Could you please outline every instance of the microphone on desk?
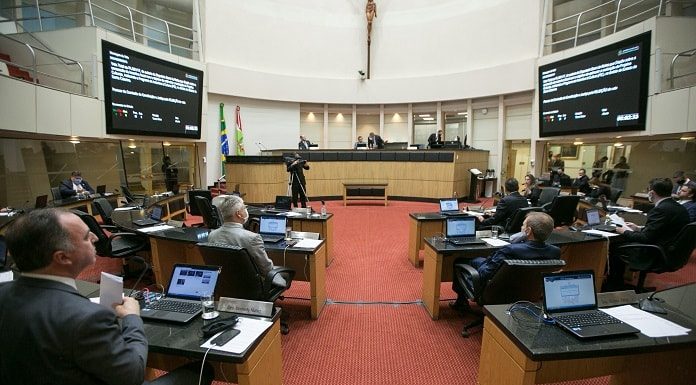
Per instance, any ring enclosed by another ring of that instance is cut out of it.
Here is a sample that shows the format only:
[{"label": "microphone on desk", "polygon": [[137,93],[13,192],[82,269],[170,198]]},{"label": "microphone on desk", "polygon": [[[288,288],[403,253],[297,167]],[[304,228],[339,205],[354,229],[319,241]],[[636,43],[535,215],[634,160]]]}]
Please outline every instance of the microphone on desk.
[{"label": "microphone on desk", "polygon": [[261,142],[259,141],[260,142],[255,142],[255,144],[259,149],[259,150],[263,152],[268,150],[266,146]]},{"label": "microphone on desk", "polygon": [[665,301],[659,298],[654,298],[655,294],[659,293],[661,291],[655,291],[647,298],[641,299],[638,304],[640,309],[651,313],[666,314],[668,313],[661,304]]},{"label": "microphone on desk", "polygon": [[136,260],[140,262],[144,265],[144,268],[137,279],[135,283],[131,289],[129,295],[131,297],[136,293],[135,289],[142,279],[147,271],[151,268],[151,265],[141,257],[137,256],[134,256],[130,259]]}]

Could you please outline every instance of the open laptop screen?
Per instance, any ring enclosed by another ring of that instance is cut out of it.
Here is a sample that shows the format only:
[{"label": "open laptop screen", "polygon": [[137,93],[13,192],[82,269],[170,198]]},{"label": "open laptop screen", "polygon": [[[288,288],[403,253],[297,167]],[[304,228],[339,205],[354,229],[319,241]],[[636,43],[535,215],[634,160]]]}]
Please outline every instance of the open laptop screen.
[{"label": "open laptop screen", "polygon": [[544,300],[544,311],[551,313],[577,311],[597,309],[594,285],[594,275],[592,271],[587,271],[565,272],[549,274],[545,274],[543,278]]},{"label": "open laptop screen", "polygon": [[157,205],[152,208],[152,210],[150,216],[151,219],[159,221],[162,218],[163,210],[162,206]]},{"label": "open laptop screen", "polygon": [[459,210],[458,203],[457,199],[440,199],[440,211],[443,212],[456,212]]},{"label": "open laptop screen", "polygon": [[472,217],[457,217],[447,218],[446,223],[446,238],[457,237],[474,237],[476,234],[475,221],[476,223],[476,217],[470,216]]},{"label": "open laptop screen", "polygon": [[263,234],[280,235],[285,235],[286,226],[287,218],[284,216],[261,216],[259,224],[259,233]]},{"label": "open laptop screen", "polygon": [[203,266],[175,264],[167,293],[168,297],[193,300],[199,300],[202,294],[209,294],[214,293],[215,288],[220,271],[219,266]]},{"label": "open laptop screen", "polygon": [[595,209],[588,209],[587,211],[586,209],[587,224],[591,226],[592,226],[600,224],[600,218],[599,211]]}]

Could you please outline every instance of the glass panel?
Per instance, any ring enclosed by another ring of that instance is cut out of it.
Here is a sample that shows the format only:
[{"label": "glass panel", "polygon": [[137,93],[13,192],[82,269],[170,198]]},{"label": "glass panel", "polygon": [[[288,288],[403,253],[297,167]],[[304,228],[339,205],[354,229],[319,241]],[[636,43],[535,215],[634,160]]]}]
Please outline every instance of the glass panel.
[{"label": "glass panel", "polygon": [[302,135],[313,144],[321,144],[323,141],[323,133],[324,119],[323,107],[315,111],[301,112],[300,129],[301,135]]},{"label": "glass panel", "polygon": [[421,144],[421,148],[425,148],[427,144],[427,140],[430,135],[437,132],[436,112],[434,111],[428,112],[414,113],[413,117],[414,131],[414,144]]},{"label": "glass panel", "polygon": [[329,149],[347,149],[352,148],[354,140],[352,137],[352,113],[330,113],[328,125],[329,133]]},{"label": "glass panel", "polygon": [[409,143],[409,133],[407,117],[407,107],[403,111],[390,113],[385,111],[384,116],[384,139],[389,141],[390,143],[405,142]]},{"label": "glass panel", "polygon": [[445,140],[449,141],[460,140],[463,144],[463,139],[466,134],[467,116],[466,110],[462,112],[453,112],[444,114]]}]

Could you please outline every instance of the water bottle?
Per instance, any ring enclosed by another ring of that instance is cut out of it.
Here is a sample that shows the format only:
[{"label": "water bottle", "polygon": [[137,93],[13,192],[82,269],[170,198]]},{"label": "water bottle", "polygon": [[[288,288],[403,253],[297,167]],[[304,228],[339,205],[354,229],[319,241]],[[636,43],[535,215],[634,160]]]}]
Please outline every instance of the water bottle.
[{"label": "water bottle", "polygon": [[321,210],[320,208],[321,216],[324,217],[328,214],[327,213],[326,206],[324,201],[321,201]]}]

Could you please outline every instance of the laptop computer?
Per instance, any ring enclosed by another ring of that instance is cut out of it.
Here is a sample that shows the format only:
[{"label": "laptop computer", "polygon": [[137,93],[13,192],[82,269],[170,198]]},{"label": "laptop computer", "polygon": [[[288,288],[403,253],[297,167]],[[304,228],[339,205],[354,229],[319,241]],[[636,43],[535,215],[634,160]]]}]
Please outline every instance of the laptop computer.
[{"label": "laptop computer", "polygon": [[173,268],[168,287],[164,297],[150,302],[142,301],[140,314],[143,319],[185,323],[196,317],[202,311],[200,297],[204,294],[214,292],[221,269],[219,266],[203,266],[197,265],[175,264]]},{"label": "laptop computer", "polygon": [[106,193],[106,185],[98,185],[96,188],[96,193],[102,195],[103,197]]},{"label": "laptop computer", "polygon": [[445,231],[446,241],[455,245],[467,245],[486,244],[483,240],[476,238],[476,217],[472,216],[459,216],[455,217],[450,217],[446,219],[445,226],[446,230]]},{"label": "laptop computer", "polygon": [[543,308],[546,315],[551,318],[563,329],[580,338],[590,338],[614,336],[639,333],[639,330],[598,309],[595,287],[594,271],[590,270],[570,271],[556,273],[548,273],[543,275]]},{"label": "laptop computer", "polygon": [[279,242],[285,238],[285,234],[287,222],[287,217],[283,216],[267,216],[261,215],[259,221],[259,232],[264,242],[273,243]]},{"label": "laptop computer", "polygon": [[156,205],[155,207],[154,205],[150,214],[149,218],[144,218],[133,220],[132,223],[138,226],[148,226],[157,224],[161,223],[162,213],[163,215],[163,210],[162,206]]},{"label": "laptop computer", "polygon": [[616,227],[612,225],[607,225],[601,224],[599,210],[595,209],[587,209],[586,212],[587,225],[584,227],[587,229],[591,229],[609,232],[614,232],[616,229]]},{"label": "laptop computer", "polygon": [[458,202],[457,198],[449,198],[447,199],[440,199],[439,204],[440,202],[440,214],[445,216],[460,215],[464,214],[459,211]]}]

